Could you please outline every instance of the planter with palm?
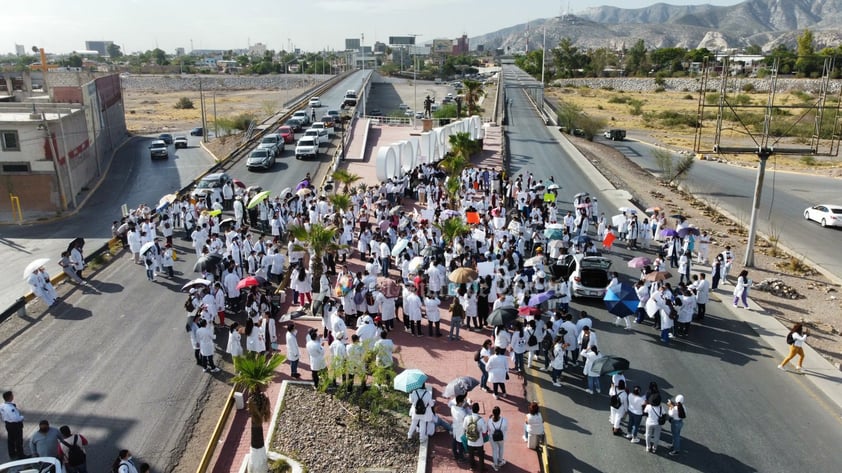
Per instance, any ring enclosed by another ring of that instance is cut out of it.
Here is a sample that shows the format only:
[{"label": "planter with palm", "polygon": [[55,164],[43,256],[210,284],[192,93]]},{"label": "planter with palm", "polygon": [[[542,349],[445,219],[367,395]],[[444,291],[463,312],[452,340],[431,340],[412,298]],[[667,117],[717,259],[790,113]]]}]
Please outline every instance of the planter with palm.
[{"label": "planter with palm", "polygon": [[343,193],[347,195],[350,189],[353,184],[361,179],[359,175],[352,173],[345,169],[337,169],[332,175],[333,180],[338,183],[343,185]]},{"label": "planter with palm", "polygon": [[459,217],[453,217],[436,224],[434,225],[441,233],[446,246],[448,247],[452,247],[455,240],[458,237],[467,235],[471,231],[471,227]]},{"label": "planter with palm", "polygon": [[310,250],[314,259],[312,263],[313,272],[312,277],[312,285],[315,293],[320,292],[320,279],[324,271],[323,257],[327,251],[334,251],[340,249],[340,245],[337,243],[338,231],[336,227],[331,225],[327,226],[315,223],[310,225],[309,230],[302,226],[293,226],[289,228],[290,235],[299,241],[301,245],[295,245],[295,249],[299,251],[304,250]]},{"label": "planter with palm", "polygon": [[339,194],[334,194],[329,196],[328,200],[332,206],[334,211],[334,224],[337,228],[341,228],[342,222],[342,217],[346,211],[350,209],[352,205],[352,201],[350,195],[346,192]]},{"label": "planter with palm", "polygon": [[275,371],[286,359],[283,355],[275,354],[269,356],[259,353],[249,352],[243,356],[234,357],[233,361],[236,374],[232,380],[235,387],[241,389],[248,394],[247,408],[251,418],[251,448],[249,460],[249,473],[265,473],[269,470],[263,428],[263,424],[271,419],[271,404],[264,391],[275,375]]}]

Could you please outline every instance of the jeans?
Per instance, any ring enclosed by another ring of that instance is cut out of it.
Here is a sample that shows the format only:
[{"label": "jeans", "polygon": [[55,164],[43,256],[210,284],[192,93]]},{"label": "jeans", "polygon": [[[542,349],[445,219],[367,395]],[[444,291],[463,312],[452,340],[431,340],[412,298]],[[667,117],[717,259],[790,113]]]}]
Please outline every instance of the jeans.
[{"label": "jeans", "polygon": [[387,277],[388,277],[390,268],[390,261],[391,261],[389,257],[382,257],[380,258],[381,266],[381,272],[382,276]]},{"label": "jeans", "polygon": [[600,390],[600,386],[599,377],[597,376],[590,376],[589,374],[588,379],[588,389],[589,389],[595,392],[599,392]]},{"label": "jeans", "polygon": [[452,425],[443,419],[442,417],[436,416],[437,418],[436,422],[436,426],[442,428],[448,432],[452,432]]},{"label": "jeans", "polygon": [[637,437],[639,431],[639,427],[643,416],[642,414],[636,414],[629,412],[629,418],[628,422],[629,432],[633,439]]},{"label": "jeans", "polygon": [[299,360],[290,360],[291,372],[291,376],[296,376],[298,373],[298,366]]},{"label": "jeans", "polygon": [[560,382],[561,374],[562,376],[562,371],[561,369],[557,369],[553,368],[551,374],[551,378],[554,383],[556,382]]},{"label": "jeans", "polygon": [[489,375],[483,362],[484,361],[478,361],[477,364],[481,372],[480,387],[481,388],[488,389],[487,383]]},{"label": "jeans", "polygon": [[485,460],[484,445],[477,446],[473,446],[469,445],[468,448],[470,456],[470,465],[473,470],[477,465],[477,456],[478,458],[478,464],[481,471],[485,471],[485,466],[484,464]]},{"label": "jeans", "polygon": [[657,448],[660,442],[661,426],[657,424],[653,425],[647,424],[645,430],[645,443],[647,449]]},{"label": "jeans", "polygon": [[462,323],[462,317],[452,317],[451,321],[449,333],[449,339],[459,339],[459,335]]},{"label": "jeans", "polygon": [[147,269],[146,270],[146,275],[148,280],[152,281],[154,278],[154,270],[151,268]]},{"label": "jeans", "polygon": [[464,458],[465,454],[464,450],[464,446],[461,440],[454,437],[452,437],[452,444],[451,448],[455,459],[460,460]]},{"label": "jeans", "polygon": [[667,328],[665,329],[661,329],[661,341],[666,344],[670,343],[669,342],[669,334],[670,330],[671,329]]},{"label": "jeans", "polygon": [[706,304],[704,303],[697,303],[697,316],[696,316],[698,320],[703,320],[706,314]]},{"label": "jeans", "polygon": [[503,459],[504,447],[504,441],[495,441],[491,440],[492,454],[492,461],[494,465],[499,465]]},{"label": "jeans", "polygon": [[672,446],[672,451],[679,452],[681,451],[681,432],[683,425],[683,420],[678,420],[672,419],[671,422]]},{"label": "jeans", "polygon": [[514,356],[515,360],[514,365],[515,370],[521,372],[525,371],[524,370],[524,353],[516,353],[515,351]]}]

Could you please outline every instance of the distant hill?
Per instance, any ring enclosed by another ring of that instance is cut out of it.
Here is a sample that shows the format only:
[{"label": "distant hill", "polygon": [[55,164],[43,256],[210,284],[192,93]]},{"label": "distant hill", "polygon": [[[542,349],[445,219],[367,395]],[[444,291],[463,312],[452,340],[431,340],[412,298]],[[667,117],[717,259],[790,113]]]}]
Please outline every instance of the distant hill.
[{"label": "distant hill", "polygon": [[515,51],[540,48],[545,24],[547,29],[547,46],[555,46],[564,37],[569,37],[578,47],[593,48],[605,47],[614,48],[629,47],[642,38],[649,48],[674,47],[721,49],[742,47],[755,44],[768,51],[781,43],[793,46],[798,36],[806,27],[814,31],[814,42],[817,48],[842,44],[842,0],[748,0],[732,6],[688,5],[679,6],[659,3],[644,8],[628,9],[605,6],[586,9],[574,15],[536,20],[527,24],[517,25],[470,39],[472,45],[484,44],[486,49],[503,48]]}]

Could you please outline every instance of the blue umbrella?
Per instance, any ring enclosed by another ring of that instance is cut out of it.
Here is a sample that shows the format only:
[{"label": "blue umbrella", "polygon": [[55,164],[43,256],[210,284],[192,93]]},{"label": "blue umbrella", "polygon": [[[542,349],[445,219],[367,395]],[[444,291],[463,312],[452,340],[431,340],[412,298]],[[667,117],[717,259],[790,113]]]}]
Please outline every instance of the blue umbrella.
[{"label": "blue umbrella", "polygon": [[639,301],[635,288],[631,285],[626,283],[621,283],[620,285],[614,286],[607,290],[603,299],[608,310],[612,314],[619,317],[623,317],[634,314],[637,309]]},{"label": "blue umbrella", "polygon": [[586,245],[591,242],[591,238],[589,236],[585,235],[579,235],[575,236],[570,240],[572,244],[577,245]]},{"label": "blue umbrella", "polygon": [[537,306],[549,300],[555,296],[555,290],[547,290],[549,291],[542,292],[531,296],[529,300],[527,305],[531,307]]},{"label": "blue umbrella", "polygon": [[544,237],[550,240],[561,240],[563,237],[563,231],[562,229],[558,229],[552,228],[554,229],[545,229],[544,231]]},{"label": "blue umbrella", "polygon": [[393,381],[393,388],[400,391],[408,393],[422,387],[427,379],[427,375],[418,369],[407,369],[396,376]]}]

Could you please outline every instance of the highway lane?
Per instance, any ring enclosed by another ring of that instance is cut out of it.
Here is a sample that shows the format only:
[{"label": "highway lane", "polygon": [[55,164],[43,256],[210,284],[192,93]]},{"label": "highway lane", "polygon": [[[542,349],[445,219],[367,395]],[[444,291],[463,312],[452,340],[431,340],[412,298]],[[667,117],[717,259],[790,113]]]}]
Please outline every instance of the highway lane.
[{"label": "highway lane", "polygon": [[[338,139],[334,139],[329,145],[321,148],[318,160],[297,160],[294,155],[295,143],[287,144],[281,156],[277,158],[275,166],[270,171],[249,171],[246,167],[246,162],[244,158],[227,171],[232,177],[242,180],[247,186],[260,186],[265,190],[271,190],[274,196],[286,187],[294,188],[309,172],[315,180],[321,167],[330,163],[338,145]],[[316,110],[317,120],[331,109],[339,110],[343,100],[346,90],[351,89],[359,91],[366,75],[371,74],[370,70],[361,70],[345,78],[320,97],[323,106]],[[296,139],[304,134],[296,134]],[[314,184],[320,185],[320,181]]]},{"label": "highway lane", "polygon": [[[686,398],[688,417],[683,432],[683,455],[668,457],[664,446],[658,455],[647,454],[642,446],[613,436],[607,421],[609,406],[607,379],[602,379],[602,395],[585,394],[586,382],[579,368],[570,368],[565,372],[562,388],[553,387],[546,373],[533,372],[532,380],[540,386],[538,397],[544,406],[545,421],[550,425],[552,472],[662,471],[666,472],[697,471],[759,472],[776,471],[835,471],[838,467],[836,448],[842,438],[840,412],[822,395],[813,390],[808,378],[776,370],[781,355],[765,344],[725,306],[717,302],[710,302],[705,326],[695,326],[690,339],[674,340],[671,346],[663,346],[651,325],[637,325],[629,332],[613,325],[614,317],[607,313],[601,300],[573,301],[574,311],[585,310],[593,316],[601,352],[631,359],[632,369],[626,374],[631,384],[646,388],[650,381],[656,381],[667,398],[682,393]],[[591,191],[605,207],[609,196],[589,188],[588,178],[552,140],[549,130],[543,126],[522,92],[509,89],[509,127],[507,131],[512,155],[511,175],[531,171],[540,180],[552,175],[562,188],[562,209],[570,208],[571,195],[581,191]],[[609,255],[624,282],[632,282],[639,273],[625,266],[631,255],[621,248]],[[669,446],[670,439],[667,427],[662,437],[662,445]],[[732,286],[726,286],[717,296],[726,299]],[[791,451],[797,445],[797,455],[784,454]],[[509,66],[503,73],[515,74]],[[604,208],[607,216],[614,209]]]},{"label": "highway lane", "polygon": [[[188,136],[188,148],[176,150],[170,145],[170,159],[151,161],[147,147],[153,137],[134,137],[115,153],[107,176],[79,211],[73,216],[56,221],[17,226],[7,225],[2,228],[3,237],[0,241],[0,256],[12,276],[0,289],[0,307],[5,308],[30,289],[20,276],[28,263],[35,258],[48,257],[53,260],[47,267],[49,274],[58,274],[60,270],[56,263],[70,240],[78,236],[85,238],[87,249],[97,248],[111,237],[111,222],[120,217],[120,206],[125,203],[133,207],[145,202],[152,206],[156,205],[161,196],[178,190],[190,183],[198,175],[213,164],[212,157],[199,146],[200,137]],[[187,130],[176,135],[189,135]]]},{"label": "highway lane", "polygon": [[[816,222],[806,222],[803,216],[805,208],[822,203],[840,203],[840,190],[842,183],[839,179],[788,172],[774,172],[774,155],[768,162],[758,219],[758,231],[768,234],[779,231],[781,243],[818,264],[842,280],[842,253],[828,250],[838,248],[842,240],[842,230],[831,228],[821,228]],[[708,161],[696,161],[684,185],[697,197],[716,203],[736,217],[748,224],[751,213],[757,170]],[[597,140],[616,149],[648,171],[656,173],[660,172],[652,154],[655,147],[635,140],[630,132],[631,141],[615,142],[599,138]],[[744,246],[737,249],[737,259],[742,261]]]},{"label": "highway lane", "polygon": [[[119,449],[130,448],[138,458],[153,464],[155,471],[171,471],[178,459],[193,418],[204,403],[210,376],[196,366],[185,329],[184,296],[177,291],[192,275],[192,262],[178,262],[175,270],[188,274],[176,274],[176,280],[147,281],[143,267],[132,263],[128,254],[124,255],[99,273],[93,282],[96,292],[73,291],[47,314],[33,314],[28,318],[13,318],[5,322],[0,345],[0,375],[4,388],[14,389],[17,403],[26,418],[25,433],[27,437],[40,419],[47,419],[56,427],[66,423],[89,439],[88,462],[90,471],[106,471]],[[226,340],[220,332],[222,348]]]}]

